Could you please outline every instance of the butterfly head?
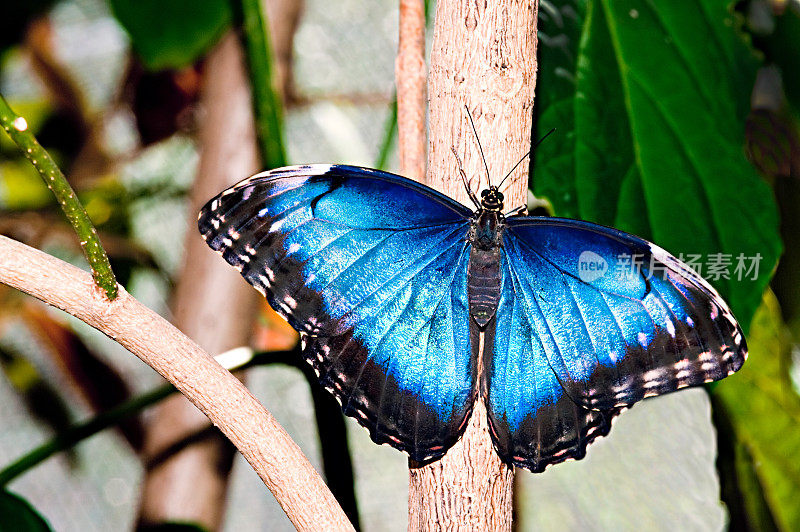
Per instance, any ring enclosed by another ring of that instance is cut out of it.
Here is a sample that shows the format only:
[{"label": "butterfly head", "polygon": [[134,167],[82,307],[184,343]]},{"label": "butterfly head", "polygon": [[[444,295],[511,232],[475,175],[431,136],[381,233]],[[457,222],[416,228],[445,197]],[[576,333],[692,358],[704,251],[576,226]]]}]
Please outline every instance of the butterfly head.
[{"label": "butterfly head", "polygon": [[503,208],[504,196],[495,186],[490,186],[489,188],[482,191],[481,194],[481,204],[482,208],[488,211],[501,212]]}]

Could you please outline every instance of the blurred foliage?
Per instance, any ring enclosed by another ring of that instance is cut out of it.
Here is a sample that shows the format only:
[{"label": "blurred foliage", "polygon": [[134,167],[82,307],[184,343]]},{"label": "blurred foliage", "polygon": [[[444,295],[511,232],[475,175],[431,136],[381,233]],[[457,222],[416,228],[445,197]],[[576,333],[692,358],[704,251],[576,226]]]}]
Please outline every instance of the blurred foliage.
[{"label": "blurred foliage", "polygon": [[800,4],[796,2],[780,2],[780,8],[776,11],[771,9],[771,3],[763,0],[753,0],[749,5],[748,29],[753,37],[754,46],[764,54],[765,61],[778,66],[782,74],[786,97],[791,105],[795,114],[800,113],[800,38]]},{"label": "blurred foliage", "polygon": [[226,0],[204,0],[200,2],[167,1],[159,0],[108,0],[116,18],[129,34],[132,46],[146,67],[152,70],[175,69],[184,67],[198,60],[217,40],[230,24],[232,18],[231,3]]},{"label": "blurred foliage", "polygon": [[774,522],[782,530],[800,530],[800,507],[797,503],[800,498],[800,461],[795,459],[800,453],[800,397],[794,388],[789,373],[792,364],[791,353],[791,338],[782,320],[780,308],[774,295],[768,291],[752,323],[748,340],[750,354],[747,362],[736,377],[722,381],[715,387],[712,395],[715,415],[728,417],[729,423],[718,424],[718,430],[737,445],[734,460],[737,478],[745,481],[729,488],[737,489],[744,507],[730,507],[733,524],[737,517],[746,522],[749,530],[769,530]]},{"label": "blurred foliage", "polygon": [[253,102],[260,155],[263,167],[274,168],[287,165],[283,135],[283,112],[280,96],[277,92],[273,69],[273,54],[271,50],[268,25],[266,20],[265,5],[259,0],[242,0],[240,4],[245,47],[253,95]]},{"label": "blurred foliage", "polygon": [[26,501],[20,497],[4,489],[0,489],[0,532],[36,532],[45,531],[49,532],[51,528],[41,515]]},{"label": "blurred foliage", "polygon": [[[52,313],[38,305],[25,305],[21,316],[37,337],[72,385],[95,412],[103,412],[121,404],[130,399],[130,391],[128,385],[116,369],[94,353],[66,322],[53,317]],[[144,430],[137,417],[121,422],[117,427],[134,450],[140,450],[144,440]]]},{"label": "blurred foliage", "polygon": [[23,1],[4,2],[2,15],[0,18],[0,56],[8,47],[16,45],[22,39],[30,21],[46,12],[55,2],[55,0],[27,0]]},{"label": "blurred foliage", "polygon": [[57,433],[64,431],[71,423],[72,417],[66,403],[59,393],[48,381],[34,364],[11,346],[0,343],[0,367],[5,377],[21,398],[23,403],[33,417],[47,426]]}]

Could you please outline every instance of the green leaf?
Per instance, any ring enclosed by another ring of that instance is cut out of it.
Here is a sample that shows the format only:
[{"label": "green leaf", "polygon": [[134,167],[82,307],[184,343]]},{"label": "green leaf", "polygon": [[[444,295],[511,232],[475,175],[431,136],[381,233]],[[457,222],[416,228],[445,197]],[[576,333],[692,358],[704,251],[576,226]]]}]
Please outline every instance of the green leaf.
[{"label": "green leaf", "polygon": [[646,216],[641,216],[636,210],[618,217],[618,206],[639,208],[643,197],[641,173],[636,165],[629,118],[624,99],[624,89],[604,11],[599,3],[592,3],[589,7],[579,52],[577,76],[577,95],[574,103],[575,113],[575,168],[579,210],[582,218],[606,225],[616,225],[621,229],[635,232],[648,239],[651,235]]},{"label": "green leaf", "polygon": [[[788,371],[791,366],[791,344],[781,317],[777,301],[771,292],[767,292],[762,305],[754,316],[748,341],[750,354],[745,366],[736,375],[721,382],[713,391],[714,409],[722,409],[729,420],[733,435],[741,447],[735,457],[741,495],[744,499],[744,510],[748,512],[748,522],[758,527],[773,520],[780,530],[800,530],[800,507],[796,504],[800,497],[800,462],[796,459],[800,452],[800,397],[794,389]],[[772,515],[765,515],[763,500]]]},{"label": "green leaf", "polygon": [[[705,264],[716,254],[730,262],[726,277],[710,278],[729,303],[746,330],[781,252],[776,204],[770,188],[744,158],[744,125],[757,62],[737,31],[736,20],[725,1],[661,2],[595,0],[587,4],[566,0],[542,6],[540,76],[537,85],[538,133],[558,126],[557,141],[542,143],[534,165],[534,193],[549,198],[557,215],[582,218],[639,234],[676,254],[699,254]],[[758,275],[742,276],[735,271],[740,255],[746,266],[758,261]]]},{"label": "green leaf", "polygon": [[643,206],[650,221],[654,240],[674,253],[698,253],[705,259],[716,253],[748,257],[761,256],[760,275],[755,279],[717,279],[716,284],[746,328],[759,302],[780,252],[776,206],[770,188],[747,162],[742,149],[745,117],[749,107],[749,96],[757,64],[734,29],[735,22],[724,2],[713,0],[691,3],[604,2],[604,6],[623,83],[637,165],[642,177]]},{"label": "green leaf", "polygon": [[200,2],[193,2],[154,0],[109,0],[114,15],[130,36],[132,46],[146,67],[152,70],[161,70],[171,68],[180,68],[192,63],[202,56],[219,38],[232,22],[232,12],[228,0],[204,0]]},{"label": "green leaf", "polygon": [[25,500],[17,495],[4,490],[0,490],[0,532],[27,532],[50,531],[51,529],[49,525],[43,517]]},{"label": "green leaf", "polygon": [[537,196],[548,199],[558,216],[578,218],[578,213],[573,152],[574,148],[574,114],[573,107],[576,94],[575,80],[577,64],[577,53],[587,0],[567,0],[563,1],[541,0],[540,5],[538,27],[539,49],[537,83],[535,104],[537,129],[540,136],[554,127],[558,130],[539,146],[531,161],[533,166],[531,186]]},{"label": "green leaf", "polygon": [[244,40],[249,69],[251,85],[253,89],[254,110],[259,147],[263,166],[270,168],[282,167],[287,164],[283,134],[283,112],[281,98],[276,89],[273,73],[273,55],[271,49],[265,10],[261,0],[241,0]]}]

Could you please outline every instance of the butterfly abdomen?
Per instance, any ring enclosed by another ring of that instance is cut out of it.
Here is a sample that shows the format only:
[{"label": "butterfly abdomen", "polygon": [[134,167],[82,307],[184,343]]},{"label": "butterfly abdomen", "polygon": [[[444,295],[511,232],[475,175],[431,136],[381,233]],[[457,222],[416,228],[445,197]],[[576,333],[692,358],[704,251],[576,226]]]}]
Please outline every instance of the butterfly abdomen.
[{"label": "butterfly abdomen", "polygon": [[482,211],[474,223],[470,233],[471,249],[468,270],[468,297],[470,313],[472,317],[481,328],[485,328],[494,315],[499,303],[501,292],[501,264],[502,254],[499,217],[498,213],[489,211]]}]

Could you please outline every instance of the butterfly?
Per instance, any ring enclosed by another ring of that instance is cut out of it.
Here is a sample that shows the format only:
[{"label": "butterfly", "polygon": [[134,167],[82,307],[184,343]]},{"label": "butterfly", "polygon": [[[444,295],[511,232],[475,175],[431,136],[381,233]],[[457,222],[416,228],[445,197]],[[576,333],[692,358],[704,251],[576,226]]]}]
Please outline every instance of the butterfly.
[{"label": "butterfly", "polygon": [[[477,400],[485,402],[493,445],[504,462],[538,472],[552,464],[585,456],[588,444],[609,432],[612,418],[641,399],[728,377],[742,366],[747,354],[745,338],[728,305],[710,285],[679,260],[652,243],[615,229],[572,219],[503,214],[504,197],[495,185],[483,190],[480,199],[470,192],[475,211],[434,190],[398,175],[359,167],[336,165],[304,165],[276,169],[248,178],[210,200],[200,212],[198,228],[209,246],[223,256],[301,335],[304,358],[313,366],[321,384],[337,398],[345,414],[355,418],[377,443],[389,443],[420,463],[442,456],[460,437]],[[626,271],[614,266],[626,257],[640,266]]]}]

